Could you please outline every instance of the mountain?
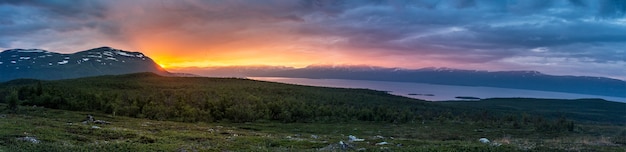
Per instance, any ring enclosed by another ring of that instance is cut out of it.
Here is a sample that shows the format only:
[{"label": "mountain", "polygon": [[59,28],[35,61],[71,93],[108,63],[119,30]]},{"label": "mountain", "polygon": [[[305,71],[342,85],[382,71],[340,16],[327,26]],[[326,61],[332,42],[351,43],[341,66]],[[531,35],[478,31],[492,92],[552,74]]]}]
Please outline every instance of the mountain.
[{"label": "mountain", "polygon": [[177,68],[172,70],[174,71],[184,73],[192,73],[203,76],[210,77],[234,77],[241,78],[255,76],[268,74],[288,70],[292,70],[296,68],[281,66],[221,66],[219,67],[193,67]]},{"label": "mountain", "polygon": [[0,78],[0,82],[14,79],[23,78],[50,80],[64,79],[103,75],[114,75],[143,72],[151,72],[163,75],[169,75],[169,73],[156,64],[152,59],[139,52],[132,52],[116,49],[109,47],[101,47],[70,54],[66,54],[51,52],[39,49],[16,49],[6,50],[0,53]]},{"label": "mountain", "polygon": [[238,71],[238,75],[244,75],[250,77],[287,77],[298,78],[331,79],[368,80],[380,81],[409,82],[434,84],[468,86],[478,86],[521,89],[571,93],[620,97],[626,97],[626,81],[615,79],[600,77],[576,76],[561,76],[549,75],[534,71],[496,71],[464,70],[448,68],[433,68],[411,69],[388,68],[369,66],[309,66],[304,68],[267,68],[263,70],[256,68],[252,70],[248,70],[248,68],[235,67],[215,68],[220,70],[206,70],[198,72],[202,75],[206,73],[217,73],[221,71]]}]

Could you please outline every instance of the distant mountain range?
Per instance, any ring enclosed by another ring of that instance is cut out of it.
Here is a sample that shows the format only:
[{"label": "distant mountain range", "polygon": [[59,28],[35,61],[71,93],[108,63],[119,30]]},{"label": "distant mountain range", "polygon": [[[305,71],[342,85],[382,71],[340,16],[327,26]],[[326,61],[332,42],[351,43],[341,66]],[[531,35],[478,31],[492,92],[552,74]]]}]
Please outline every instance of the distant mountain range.
[{"label": "distant mountain range", "polygon": [[39,79],[46,80],[51,80],[75,78],[92,76],[107,75],[114,75],[143,72],[151,72],[162,75],[171,75],[159,66],[150,58],[139,52],[132,52],[106,47],[101,47],[70,54],[66,54],[51,52],[39,49],[13,49],[0,52],[0,82],[21,78]]},{"label": "distant mountain range", "polygon": [[303,68],[271,67],[258,66],[256,67],[221,67],[197,69],[181,69],[180,72],[186,72],[195,71],[197,74],[205,76],[223,76],[248,77],[285,77],[298,78],[331,79],[366,80],[381,81],[408,82],[449,85],[470,86],[478,86],[521,89],[573,93],[595,95],[619,97],[626,97],[626,81],[615,79],[600,77],[576,76],[561,76],[549,75],[534,71],[497,71],[497,72],[473,70],[465,70],[446,68],[432,68],[414,69],[386,68],[370,66],[311,66]]},{"label": "distant mountain range", "polygon": [[386,68],[371,66],[310,66],[303,68],[296,68],[277,66],[244,66],[176,69],[178,73],[171,73],[163,69],[147,56],[139,52],[132,52],[106,47],[101,47],[70,54],[56,53],[38,49],[13,49],[0,52],[0,82],[21,78],[49,80],[67,79],[74,78],[105,75],[114,75],[145,72],[150,72],[165,76],[196,77],[192,73],[204,76],[225,77],[281,77],[327,79],[371,80],[378,81],[409,82],[449,85],[495,87],[573,93],[618,97],[626,97],[626,81],[601,77],[575,76],[557,76],[544,74],[536,71],[498,71],[498,72],[444,68],[403,69],[399,68]]}]

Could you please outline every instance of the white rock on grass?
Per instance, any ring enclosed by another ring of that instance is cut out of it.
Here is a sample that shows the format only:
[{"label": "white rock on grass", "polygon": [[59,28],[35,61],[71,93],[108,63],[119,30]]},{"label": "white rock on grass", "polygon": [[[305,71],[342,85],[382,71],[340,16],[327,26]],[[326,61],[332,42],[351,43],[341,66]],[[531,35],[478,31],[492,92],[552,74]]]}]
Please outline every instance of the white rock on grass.
[{"label": "white rock on grass", "polygon": [[347,136],[349,137],[349,141],[354,142],[364,141],[364,139],[357,138],[356,136],[351,135]]},{"label": "white rock on grass", "polygon": [[491,141],[486,138],[481,138],[480,137],[479,142],[486,144],[491,143],[489,142]]},{"label": "white rock on grass", "polygon": [[311,135],[311,138],[316,139],[318,139],[320,137],[316,135]]},{"label": "white rock on grass", "polygon": [[380,143],[376,143],[375,145],[379,146],[382,145],[386,145],[390,143],[387,142],[378,142]]},{"label": "white rock on grass", "polygon": [[40,143],[41,142],[34,137],[31,137],[27,136],[25,137],[17,138],[17,140],[20,140],[30,142],[36,144]]}]

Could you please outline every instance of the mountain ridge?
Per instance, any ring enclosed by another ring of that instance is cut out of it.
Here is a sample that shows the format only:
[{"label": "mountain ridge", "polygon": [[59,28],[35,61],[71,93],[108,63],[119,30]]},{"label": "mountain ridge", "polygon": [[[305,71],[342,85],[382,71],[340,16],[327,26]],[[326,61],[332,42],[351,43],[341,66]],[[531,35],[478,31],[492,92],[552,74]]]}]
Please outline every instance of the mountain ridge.
[{"label": "mountain ridge", "polygon": [[109,47],[99,47],[91,49],[68,54],[52,52],[41,49],[11,49],[0,52],[0,78],[0,82],[16,79],[25,78],[47,80],[53,80],[75,78],[104,75],[114,75],[143,72],[151,72],[163,75],[169,75],[171,74],[156,64],[152,59],[140,52],[135,52],[122,50]]},{"label": "mountain ridge", "polygon": [[572,93],[607,96],[620,97],[626,97],[626,81],[611,78],[586,76],[562,76],[545,74],[537,71],[498,71],[468,70],[448,68],[436,68],[432,67],[417,69],[390,68],[371,66],[323,66],[315,65],[302,68],[291,68],[273,69],[269,68],[261,69],[250,69],[239,67],[226,67],[207,69],[184,69],[177,72],[184,72],[197,71],[196,74],[207,76],[223,76],[227,74],[221,72],[229,72],[234,73],[238,77],[284,77],[297,78],[330,79],[367,80],[379,81],[406,82],[449,85],[466,86],[477,86],[520,89]]}]

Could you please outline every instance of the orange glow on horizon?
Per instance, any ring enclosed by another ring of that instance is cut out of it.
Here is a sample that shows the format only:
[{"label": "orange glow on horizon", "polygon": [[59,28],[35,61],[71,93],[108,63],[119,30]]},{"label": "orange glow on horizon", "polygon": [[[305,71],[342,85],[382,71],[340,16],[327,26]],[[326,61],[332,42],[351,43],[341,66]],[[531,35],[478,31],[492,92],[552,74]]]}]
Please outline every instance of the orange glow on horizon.
[{"label": "orange glow on horizon", "polygon": [[426,60],[414,60],[419,57],[401,56],[390,56],[365,49],[352,48],[340,44],[330,37],[302,37],[292,35],[289,31],[275,30],[271,33],[260,31],[247,31],[243,32],[235,29],[213,33],[202,31],[198,31],[191,33],[183,33],[170,32],[163,27],[152,25],[145,25],[144,28],[132,28],[128,30],[133,47],[149,56],[164,69],[171,69],[195,67],[251,66],[280,66],[302,68],[311,65],[368,65],[386,67],[396,67],[400,65],[404,68],[424,67],[430,65],[442,65],[438,63],[430,63]]}]

